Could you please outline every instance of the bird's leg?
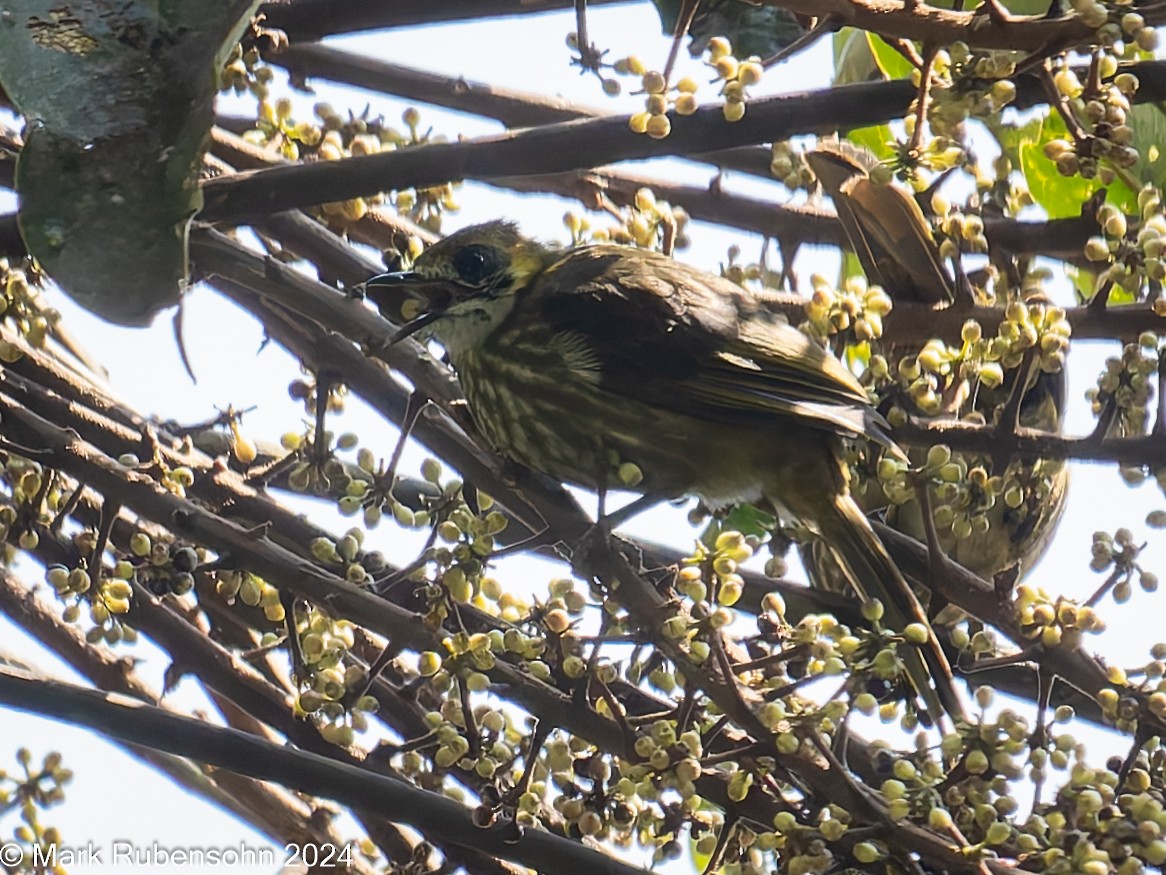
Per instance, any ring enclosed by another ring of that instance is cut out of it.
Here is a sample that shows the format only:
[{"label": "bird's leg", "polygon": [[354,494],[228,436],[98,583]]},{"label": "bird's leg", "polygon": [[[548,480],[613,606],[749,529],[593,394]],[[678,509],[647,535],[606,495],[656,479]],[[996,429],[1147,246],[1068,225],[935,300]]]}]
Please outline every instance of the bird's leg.
[{"label": "bird's leg", "polygon": [[[368,668],[367,674],[362,681],[355,685],[345,693],[344,703],[350,706],[370,692],[374,684],[384,670],[401,652],[402,648],[393,642],[389,642]],[[289,643],[292,636],[289,635]]]},{"label": "bird's leg", "polygon": [[[540,516],[541,526],[537,529],[527,523],[531,533],[503,547],[495,549],[490,555],[490,561],[508,555],[537,549],[541,547],[553,546],[558,539],[544,519]],[[502,457],[502,482],[521,495],[526,483],[532,478],[543,481],[547,484],[552,483],[551,478],[542,475],[507,457]]]},{"label": "bird's leg", "polygon": [[313,464],[322,468],[323,464],[329,457],[329,449],[327,445],[325,422],[328,409],[328,400],[332,389],[340,382],[338,375],[329,369],[320,369],[316,375],[315,398],[315,426],[312,443],[311,456]]}]

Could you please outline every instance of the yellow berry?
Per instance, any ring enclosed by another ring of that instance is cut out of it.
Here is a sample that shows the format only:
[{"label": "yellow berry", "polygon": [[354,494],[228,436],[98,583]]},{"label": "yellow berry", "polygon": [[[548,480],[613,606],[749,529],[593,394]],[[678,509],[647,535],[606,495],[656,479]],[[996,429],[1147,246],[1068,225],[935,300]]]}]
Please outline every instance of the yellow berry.
[{"label": "yellow berry", "polygon": [[669,119],[666,115],[661,114],[650,116],[647,121],[645,131],[649,136],[655,139],[662,139],[668,136],[671,126]]}]

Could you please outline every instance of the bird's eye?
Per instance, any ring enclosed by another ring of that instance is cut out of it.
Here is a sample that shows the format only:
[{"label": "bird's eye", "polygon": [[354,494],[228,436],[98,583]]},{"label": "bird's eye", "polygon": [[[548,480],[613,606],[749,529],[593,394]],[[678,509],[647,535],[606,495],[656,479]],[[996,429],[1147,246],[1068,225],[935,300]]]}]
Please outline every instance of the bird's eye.
[{"label": "bird's eye", "polygon": [[501,272],[503,265],[499,252],[492,247],[481,245],[469,245],[458,252],[452,259],[452,264],[460,279],[467,284],[475,286],[483,285]]}]

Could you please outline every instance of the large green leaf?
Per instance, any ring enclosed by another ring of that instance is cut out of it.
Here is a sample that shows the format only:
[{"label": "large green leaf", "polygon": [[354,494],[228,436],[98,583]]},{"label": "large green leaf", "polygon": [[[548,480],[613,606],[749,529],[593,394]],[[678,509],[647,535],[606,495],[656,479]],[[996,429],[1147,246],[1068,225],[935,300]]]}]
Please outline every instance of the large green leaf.
[{"label": "large green leaf", "polygon": [[1098,179],[1085,179],[1079,176],[1065,177],[1059,173],[1054,162],[1044,155],[1044,145],[1053,140],[1068,138],[1067,130],[1059,115],[1051,112],[1016,129],[1016,143],[1019,165],[1033,198],[1046,212],[1050,218],[1066,218],[1080,215],[1082,206],[1102,184]]},{"label": "large green leaf", "polygon": [[737,531],[743,534],[760,536],[771,532],[778,522],[772,514],[751,504],[744,503],[735,506],[718,520],[718,531]]},{"label": "large green leaf", "polygon": [[197,178],[211,121],[224,47],[235,43],[259,0],[171,0],[163,3],[134,0],[108,4],[71,0],[6,0],[0,39],[0,84],[28,121],[27,138],[16,168],[20,227],[27,247],[53,279],[82,305],[110,321],[131,325],[147,324],[157,312],[178,302],[186,276],[186,231],[201,202]]},{"label": "large green leaf", "polygon": [[910,77],[914,66],[880,37],[862,30],[842,28],[834,36],[833,48],[835,69],[834,84],[838,85],[869,81],[873,79],[898,79]]},{"label": "large green leaf", "polygon": [[1054,162],[1045,156],[1043,148],[1050,140],[1067,137],[1067,132],[1063,123],[1055,113],[1049,113],[1017,129],[1016,150],[1019,166],[1035,202],[1043,208],[1051,219],[1079,215],[1082,203],[1089,198],[1097,186],[1096,180],[1086,180],[1080,177],[1064,177],[1058,171]]},{"label": "large green leaf", "polygon": [[[842,28],[834,37],[834,62],[835,66],[834,85],[841,85],[867,81],[871,79],[886,78],[895,63],[887,58],[882,64],[876,59],[874,47],[876,39],[881,49],[885,49],[906,66],[905,76],[910,74],[910,64],[880,40],[864,31],[851,28]],[[886,160],[894,156],[893,135],[889,124],[879,124],[853,130],[846,133],[846,139],[872,153],[880,160]]]},{"label": "large green leaf", "polygon": [[1024,141],[1038,137],[1042,119],[1033,119],[1023,125],[1008,124],[1000,122],[998,115],[980,120],[995,137],[1005,155],[1010,159],[1012,166],[1016,168],[1020,168],[1020,145]]},{"label": "large green leaf", "polygon": [[[1073,287],[1077,304],[1086,303],[1092,299],[1097,290],[1098,284],[1098,275],[1095,270],[1083,269],[1071,264],[1065,264],[1065,271]],[[1111,296],[1122,291],[1120,287],[1115,286],[1111,292]]]},{"label": "large green leaf", "polygon": [[844,248],[839,273],[839,287],[841,288],[848,280],[858,277],[866,277],[861,264],[855,253],[848,248]]},{"label": "large green leaf", "polygon": [[[834,84],[846,84],[868,81],[879,74],[888,79],[906,78],[911,74],[912,64],[879,37],[866,31],[845,27],[838,30],[833,37]],[[1048,0],[1006,0],[1003,4],[1010,13],[1017,15],[1044,15],[1048,9]],[[947,9],[953,8],[953,0],[937,0],[929,5]],[[980,4],[967,4],[963,7],[969,10]]]}]

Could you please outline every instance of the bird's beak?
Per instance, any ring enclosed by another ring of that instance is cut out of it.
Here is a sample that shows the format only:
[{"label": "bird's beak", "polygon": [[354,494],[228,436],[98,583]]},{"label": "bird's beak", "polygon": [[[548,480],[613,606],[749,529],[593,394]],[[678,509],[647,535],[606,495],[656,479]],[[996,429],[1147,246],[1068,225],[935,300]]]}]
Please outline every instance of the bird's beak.
[{"label": "bird's beak", "polygon": [[[405,320],[389,340],[392,344],[412,335],[441,318],[454,297],[448,281],[425,276],[412,271],[403,271],[383,274],[372,277],[363,284],[363,294],[373,302],[387,319],[394,322]],[[414,308],[420,304],[420,313]]]}]

